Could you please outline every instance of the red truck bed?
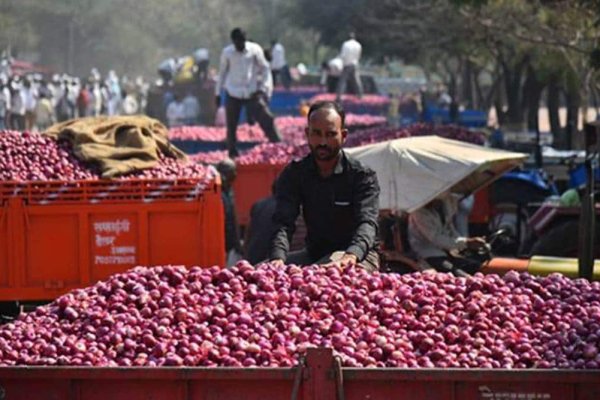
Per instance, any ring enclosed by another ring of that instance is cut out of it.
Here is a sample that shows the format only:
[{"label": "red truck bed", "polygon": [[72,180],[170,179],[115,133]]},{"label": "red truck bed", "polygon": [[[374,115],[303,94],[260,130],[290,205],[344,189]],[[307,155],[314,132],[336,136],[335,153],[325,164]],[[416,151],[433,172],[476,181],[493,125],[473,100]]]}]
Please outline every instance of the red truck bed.
[{"label": "red truck bed", "polygon": [[193,400],[241,399],[256,400],[284,399],[321,400],[392,400],[506,400],[600,400],[600,371],[556,370],[378,369],[340,368],[330,349],[310,349],[302,367],[288,368],[81,368],[59,367],[0,367],[0,400],[68,399],[87,400],[101,399],[126,400]]}]

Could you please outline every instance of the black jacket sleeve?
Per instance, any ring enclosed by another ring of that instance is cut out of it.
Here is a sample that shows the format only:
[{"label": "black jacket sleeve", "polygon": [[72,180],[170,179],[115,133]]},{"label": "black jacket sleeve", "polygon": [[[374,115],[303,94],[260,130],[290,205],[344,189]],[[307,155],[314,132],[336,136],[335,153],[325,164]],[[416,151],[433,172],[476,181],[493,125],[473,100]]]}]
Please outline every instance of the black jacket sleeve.
[{"label": "black jacket sleeve", "polygon": [[377,177],[374,171],[368,169],[360,172],[355,184],[354,197],[354,212],[357,223],[355,231],[349,246],[347,247],[346,252],[356,255],[359,261],[363,261],[369,250],[373,248],[376,242],[378,233],[379,198],[380,190]]},{"label": "black jacket sleeve", "polygon": [[278,179],[276,186],[276,206],[273,221],[275,229],[271,244],[270,260],[279,259],[286,260],[290,245],[291,239],[295,230],[295,222],[299,214],[300,202],[300,194],[298,173],[294,168],[294,163],[285,168]]}]

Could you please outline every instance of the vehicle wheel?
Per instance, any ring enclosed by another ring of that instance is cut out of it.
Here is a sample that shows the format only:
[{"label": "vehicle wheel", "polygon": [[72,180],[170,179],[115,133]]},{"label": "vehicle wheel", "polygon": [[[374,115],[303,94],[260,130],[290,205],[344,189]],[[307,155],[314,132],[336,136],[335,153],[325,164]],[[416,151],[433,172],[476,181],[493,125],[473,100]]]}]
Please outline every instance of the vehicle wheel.
[{"label": "vehicle wheel", "polygon": [[14,301],[4,301],[0,303],[0,323],[10,321],[19,315],[20,309],[18,302]]},{"label": "vehicle wheel", "polygon": [[[578,256],[579,234],[579,222],[576,220],[563,223],[551,229],[539,238],[532,248],[530,255],[540,255],[562,257],[570,257],[575,258]],[[595,249],[595,258],[600,257],[600,248]],[[600,226],[596,230],[596,241],[600,236]]]}]

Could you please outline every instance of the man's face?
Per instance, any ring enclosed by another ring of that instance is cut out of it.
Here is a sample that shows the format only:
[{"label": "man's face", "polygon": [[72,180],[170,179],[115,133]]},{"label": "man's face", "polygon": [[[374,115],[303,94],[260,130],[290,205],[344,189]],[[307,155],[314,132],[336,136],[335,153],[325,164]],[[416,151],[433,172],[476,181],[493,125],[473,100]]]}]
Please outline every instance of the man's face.
[{"label": "man's face", "polygon": [[338,155],[347,136],[347,130],[342,128],[342,123],[340,115],[334,110],[330,109],[321,109],[312,113],[310,117],[308,127],[306,127],[307,142],[312,153],[316,160],[321,161],[329,161],[335,159]]},{"label": "man's face", "polygon": [[245,48],[245,39],[237,38],[236,38],[232,40],[235,47],[238,52],[243,52]]}]

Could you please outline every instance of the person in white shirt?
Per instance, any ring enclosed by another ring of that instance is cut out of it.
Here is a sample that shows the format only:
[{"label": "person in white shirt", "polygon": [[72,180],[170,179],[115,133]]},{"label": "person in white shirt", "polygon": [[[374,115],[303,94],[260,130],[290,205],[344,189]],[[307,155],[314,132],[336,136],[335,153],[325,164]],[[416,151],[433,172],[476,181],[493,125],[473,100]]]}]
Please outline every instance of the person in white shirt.
[{"label": "person in white shirt", "polygon": [[4,75],[0,74],[0,130],[8,129],[7,128],[9,125],[9,120],[11,104],[11,95],[10,90],[8,86],[8,78]]},{"label": "person in white shirt", "polygon": [[25,116],[25,131],[31,131],[35,124],[35,110],[37,103],[38,99],[38,95],[37,91],[34,87],[29,79],[25,79],[23,83],[22,93],[24,98]]},{"label": "person in white shirt", "polygon": [[268,107],[267,93],[269,89],[269,83],[267,77],[270,72],[269,64],[265,58],[262,47],[254,42],[247,41],[245,33],[239,28],[235,28],[231,33],[232,44],[224,48],[221,55],[219,72],[215,90],[217,109],[221,103],[221,90],[225,91],[226,96],[225,103],[227,126],[227,146],[230,158],[238,156],[236,134],[241,108],[245,106],[248,114],[253,116],[271,142],[280,142],[281,138],[274,122],[274,117]]},{"label": "person in white shirt", "polygon": [[343,64],[343,69],[338,82],[337,91],[337,102],[341,99],[342,94],[346,93],[346,88],[349,79],[351,84],[355,89],[357,95],[360,99],[363,94],[363,90],[359,70],[359,63],[362,52],[362,46],[355,38],[355,34],[350,32],[349,39],[342,44],[341,51],[339,56],[342,60]]},{"label": "person in white shirt", "polygon": [[461,235],[455,224],[455,217],[458,211],[459,195],[447,192],[442,194],[423,207],[409,214],[408,236],[411,249],[421,258],[438,271],[460,274],[466,272],[473,275],[479,268],[479,264],[466,258],[456,257],[457,252],[464,250],[468,248],[475,250],[486,245],[485,240],[479,237],[470,237]]},{"label": "person in white shirt", "polygon": [[343,63],[342,58],[336,57],[328,61],[324,61],[321,66],[321,78],[320,82],[321,86],[325,86],[327,90],[327,93],[336,93],[337,88],[340,76],[343,70]]},{"label": "person in white shirt", "polygon": [[184,121],[185,125],[189,126],[193,126],[199,124],[200,110],[200,105],[198,100],[196,96],[192,92],[189,88],[187,94],[183,101],[182,101],[184,117]]},{"label": "person in white shirt", "polygon": [[185,107],[182,100],[182,94],[178,89],[174,94],[174,98],[167,107],[166,114],[167,121],[170,128],[172,127],[185,126]]},{"label": "person in white shirt", "polygon": [[25,129],[25,97],[23,92],[21,83],[17,80],[13,80],[10,85],[11,95],[11,103],[10,110],[11,108],[10,119],[10,129],[21,131]]},{"label": "person in white shirt", "polygon": [[275,87],[279,82],[279,78],[281,80],[281,84],[289,91],[291,79],[288,66],[286,61],[285,50],[284,46],[276,40],[273,40],[271,44],[271,66],[273,82]]}]

